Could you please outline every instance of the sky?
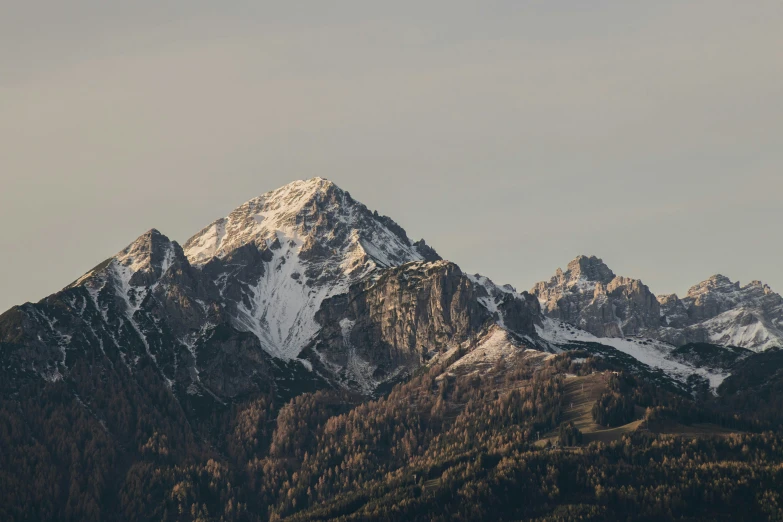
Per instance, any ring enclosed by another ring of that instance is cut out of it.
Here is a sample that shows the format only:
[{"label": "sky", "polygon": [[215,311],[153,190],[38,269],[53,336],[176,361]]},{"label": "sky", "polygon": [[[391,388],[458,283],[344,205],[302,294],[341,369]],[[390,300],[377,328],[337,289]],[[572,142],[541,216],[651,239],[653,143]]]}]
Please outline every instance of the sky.
[{"label": "sky", "polygon": [[396,219],[414,240],[423,237],[445,258],[503,284],[528,289],[580,254],[598,255],[618,274],[642,279],[655,293],[684,293],[692,285],[718,272],[745,283],[758,278],[783,293],[783,4],[779,0],[605,1],[366,1],[296,2],[177,0],[106,2],[102,0],[0,0],[0,301],[0,310],[56,292],[154,226],[179,243],[250,198],[300,178],[327,177],[371,208]]}]

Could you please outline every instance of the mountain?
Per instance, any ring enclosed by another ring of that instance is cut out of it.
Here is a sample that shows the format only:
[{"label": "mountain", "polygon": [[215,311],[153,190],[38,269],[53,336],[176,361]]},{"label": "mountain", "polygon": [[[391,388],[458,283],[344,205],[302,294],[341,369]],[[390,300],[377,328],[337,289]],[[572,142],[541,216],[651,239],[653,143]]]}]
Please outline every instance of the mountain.
[{"label": "mountain", "polygon": [[409,240],[404,230],[389,218],[374,213],[331,182],[320,178],[296,182],[251,200],[204,229],[186,242],[184,248],[187,258],[216,285],[235,325],[258,336],[266,350],[275,356],[287,359],[294,358],[319,328],[314,319],[323,299],[346,292],[351,283],[365,278],[378,269],[415,261],[440,259],[438,255],[422,241],[414,243]]},{"label": "mountain", "polygon": [[511,288],[497,286],[485,277],[465,275],[456,264],[445,261],[409,263],[383,271],[379,276],[352,285],[348,292],[324,301],[316,320],[323,326],[309,349],[311,363],[329,368],[343,380],[356,382],[366,392],[403,372],[412,372],[453,348],[480,337],[495,326],[502,328],[513,338],[524,340],[532,347],[531,337],[536,336],[535,325],[541,322],[537,300],[529,294],[518,294]]},{"label": "mountain", "polygon": [[691,288],[683,299],[673,294],[656,296],[639,280],[616,276],[601,260],[595,257],[579,256],[569,264],[565,272],[559,269],[550,281],[537,283],[531,291],[540,301],[544,314],[582,329],[598,337],[614,338],[633,337],[648,337],[678,346],[694,343],[708,343],[725,346],[734,346],[760,351],[773,347],[783,347],[783,298],[761,282],[755,280],[744,287],[722,275],[716,275]]},{"label": "mountain", "polygon": [[617,276],[599,259],[595,257],[580,256],[569,263],[565,272],[559,269],[549,282],[540,282],[530,291],[541,300],[542,309],[547,316],[558,319],[578,327],[600,337],[620,337],[637,335],[643,330],[656,327],[660,324],[660,305],[656,298],[641,281]]},{"label": "mountain", "polygon": [[[392,219],[373,212],[327,179],[315,178],[296,182],[254,198],[192,236],[183,247],[153,229],[64,289],[40,302],[13,308],[2,316],[0,335],[10,379],[66,380],[76,361],[88,358],[133,374],[139,365],[149,365],[187,411],[197,411],[205,401],[223,404],[270,389],[279,397],[291,397],[303,390],[336,387],[371,395],[438,361],[440,355],[461,346],[474,347],[496,327],[504,330],[509,354],[519,346],[555,353],[586,342],[612,348],[664,373],[682,387],[692,373],[704,377],[715,389],[727,374],[725,368],[700,366],[674,354],[674,348],[696,342],[761,349],[777,344],[782,337],[783,299],[758,281],[743,288],[720,275],[692,288],[683,300],[674,295],[656,298],[641,281],[617,276],[597,257],[579,256],[549,281],[538,284],[528,293],[497,285],[484,276],[464,274],[457,265],[443,260],[423,239],[414,243]],[[484,364],[472,356],[477,368]]]},{"label": "mountain", "polygon": [[150,364],[168,388],[185,403],[199,396],[222,403],[272,386],[280,396],[291,386],[274,376],[297,374],[296,386],[304,389],[345,385],[368,394],[383,383],[411,373],[431,358],[498,323],[520,336],[535,336],[533,324],[540,320],[538,302],[529,294],[498,286],[482,276],[466,276],[456,265],[443,261],[424,241],[412,242],[404,230],[391,219],[373,212],[327,179],[297,181],[247,202],[190,238],[183,247],[153,229],[64,289],[39,302],[15,307],[2,316],[0,342],[5,343],[4,356],[13,359],[12,371],[53,381],[67,378],[75,360],[88,357],[133,374],[139,365]]},{"label": "mountain", "polygon": [[[63,289],[36,303],[24,303],[0,315],[0,492],[1,520],[242,521],[293,520],[660,520],[682,512],[692,519],[735,517],[754,521],[783,514],[778,506],[782,414],[783,352],[770,347],[779,339],[781,298],[759,282],[743,287],[717,275],[684,296],[655,297],[641,281],[617,276],[598,258],[581,256],[529,293],[465,271],[441,257],[422,240],[414,242],[395,221],[370,210],[330,181],[315,177],[260,195],[204,228],[181,246],[153,228]],[[763,353],[722,344],[746,345]]]},{"label": "mountain", "polygon": [[365,278],[378,269],[415,261],[440,259],[436,252],[423,242],[411,243],[403,229],[390,219],[372,212],[330,181],[320,178],[296,182],[251,200],[199,232],[184,244],[184,253],[193,266],[199,267],[218,289],[225,308],[238,328],[256,334],[267,352],[285,359],[294,359],[318,328],[314,317],[324,299],[347,291],[351,283]]}]

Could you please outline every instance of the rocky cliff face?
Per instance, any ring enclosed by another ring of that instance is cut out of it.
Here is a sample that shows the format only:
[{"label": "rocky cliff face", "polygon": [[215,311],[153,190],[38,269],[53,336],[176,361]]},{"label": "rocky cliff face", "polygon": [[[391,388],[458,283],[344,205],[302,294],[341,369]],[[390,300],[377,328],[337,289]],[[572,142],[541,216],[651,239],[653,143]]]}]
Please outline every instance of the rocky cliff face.
[{"label": "rocky cliff face", "polygon": [[660,306],[656,298],[641,281],[617,276],[599,259],[595,257],[580,256],[569,263],[565,272],[559,269],[549,282],[541,282],[534,286],[531,291],[540,300],[542,309],[546,315],[574,325],[599,337],[619,337],[635,335],[647,328],[658,326],[660,319]]},{"label": "rocky cliff face", "polygon": [[321,363],[338,371],[342,379],[356,383],[361,387],[370,389],[404,372],[413,370],[438,354],[476,337],[492,325],[501,324],[519,336],[535,336],[534,326],[540,318],[537,300],[528,294],[519,294],[508,288],[498,288],[482,276],[467,276],[455,264],[444,261],[410,263],[385,271],[377,277],[354,284],[347,293],[325,300],[316,318],[323,327],[312,346],[311,359],[315,364]]},{"label": "rocky cliff face", "polygon": [[688,314],[688,310],[685,303],[675,294],[669,294],[667,295],[661,295],[657,296],[660,306],[662,321],[662,326],[676,328],[683,328],[691,322]]},{"label": "rocky cliff face", "polygon": [[716,275],[691,288],[682,300],[675,294],[655,297],[641,281],[617,276],[598,258],[581,256],[570,262],[566,271],[558,270],[550,281],[539,283],[530,291],[540,299],[545,314],[585,330],[598,337],[617,338],[631,336],[643,336],[665,341],[676,346],[699,342],[761,350],[775,346],[783,346],[783,298],[761,282],[755,281],[743,287],[721,275]]}]

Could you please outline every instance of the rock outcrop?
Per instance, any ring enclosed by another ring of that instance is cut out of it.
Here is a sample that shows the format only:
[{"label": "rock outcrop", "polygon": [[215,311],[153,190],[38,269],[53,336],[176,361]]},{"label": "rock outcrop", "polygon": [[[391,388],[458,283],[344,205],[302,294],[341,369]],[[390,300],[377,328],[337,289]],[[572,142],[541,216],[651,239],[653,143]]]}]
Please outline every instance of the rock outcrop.
[{"label": "rock outcrop", "polygon": [[580,256],[569,263],[565,272],[559,269],[549,282],[540,282],[532,288],[531,293],[538,297],[543,311],[547,316],[558,319],[578,327],[600,337],[619,337],[636,335],[647,328],[658,326],[660,321],[660,306],[656,298],[641,281],[617,276],[599,259],[593,256]]},{"label": "rock outcrop", "polygon": [[415,369],[436,355],[476,337],[492,325],[501,324],[519,336],[535,336],[534,326],[541,316],[537,300],[527,293],[519,294],[508,288],[498,288],[484,277],[465,275],[456,264],[444,261],[410,263],[384,271],[379,277],[353,284],[347,293],[325,300],[316,318],[323,327],[311,348],[320,359],[311,359],[315,363],[322,362],[328,367],[343,369],[342,377],[363,387],[370,388],[403,372]]}]

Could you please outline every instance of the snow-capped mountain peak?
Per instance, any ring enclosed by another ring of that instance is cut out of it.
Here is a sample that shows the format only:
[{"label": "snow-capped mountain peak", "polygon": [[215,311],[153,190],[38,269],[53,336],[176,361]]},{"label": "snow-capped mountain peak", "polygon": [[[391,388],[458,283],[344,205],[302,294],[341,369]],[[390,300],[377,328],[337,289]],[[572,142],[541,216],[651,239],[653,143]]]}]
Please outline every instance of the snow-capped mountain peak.
[{"label": "snow-capped mountain peak", "polygon": [[184,252],[191,263],[210,275],[224,298],[238,328],[255,333],[271,354],[288,359],[295,357],[317,330],[315,314],[325,298],[347,291],[349,285],[368,276],[377,269],[417,261],[439,259],[436,253],[423,242],[412,243],[404,230],[392,220],[370,210],[332,182],[320,177],[302,181],[297,181],[248,201],[223,218],[217,220],[186,242]]},{"label": "snow-capped mountain peak", "polygon": [[759,281],[754,281],[742,287],[739,282],[732,282],[728,277],[721,275],[715,275],[690,288],[683,301],[691,311],[690,316],[696,319],[709,319],[722,313],[739,307],[771,309],[783,305],[783,298],[774,292],[770,287]]},{"label": "snow-capped mountain peak", "polygon": [[203,264],[215,257],[221,258],[237,248],[251,243],[262,249],[272,247],[276,242],[289,241],[300,242],[306,255],[320,256],[336,249],[349,250],[358,258],[365,254],[374,262],[389,267],[409,261],[424,259],[426,255],[418,245],[411,242],[402,228],[389,218],[373,213],[332,182],[322,178],[314,178],[304,181],[297,181],[248,201],[223,218],[219,219],[185,242],[184,251],[193,265]]}]

